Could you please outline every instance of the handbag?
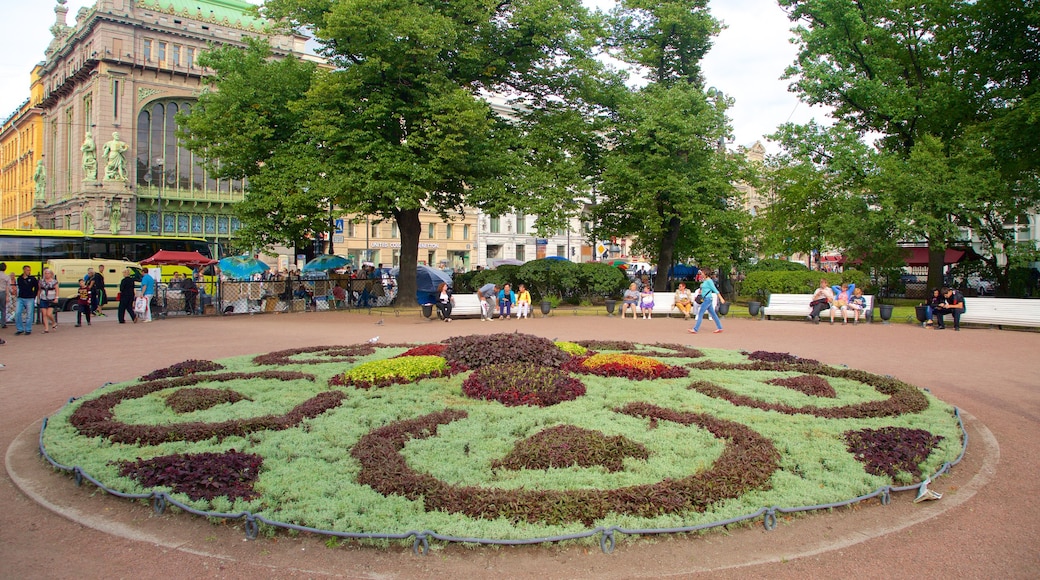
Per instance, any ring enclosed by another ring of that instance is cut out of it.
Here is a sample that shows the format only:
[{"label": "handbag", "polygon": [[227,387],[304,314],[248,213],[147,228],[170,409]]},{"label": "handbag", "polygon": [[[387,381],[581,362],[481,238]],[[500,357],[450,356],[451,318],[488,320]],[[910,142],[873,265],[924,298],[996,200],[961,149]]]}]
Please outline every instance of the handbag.
[{"label": "handbag", "polygon": [[702,304],[704,300],[702,295],[700,295],[698,294],[694,299],[697,304]]}]

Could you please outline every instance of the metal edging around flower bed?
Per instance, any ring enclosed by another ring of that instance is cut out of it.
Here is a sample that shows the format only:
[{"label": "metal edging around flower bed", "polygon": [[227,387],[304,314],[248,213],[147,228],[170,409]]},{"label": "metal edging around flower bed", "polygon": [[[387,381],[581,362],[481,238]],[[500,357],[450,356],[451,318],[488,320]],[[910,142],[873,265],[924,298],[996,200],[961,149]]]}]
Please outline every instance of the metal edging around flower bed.
[{"label": "metal edging around flower bed", "polygon": [[[426,555],[429,551],[429,540],[490,545],[525,545],[587,538],[601,533],[600,546],[603,553],[612,553],[616,544],[615,534],[639,535],[689,533],[742,522],[762,516],[764,529],[774,531],[779,523],[776,515],[848,506],[875,497],[880,497],[881,505],[889,505],[892,492],[916,490],[923,491],[932,480],[944,474],[963,459],[968,446],[968,435],[958,407],[954,407],[954,415],[962,432],[962,445],[960,453],[954,461],[944,463],[936,472],[919,483],[906,486],[883,486],[871,493],[839,502],[786,508],[777,506],[763,507],[755,512],[720,521],[692,526],[669,528],[634,529],[615,526],[606,527],[600,526],[583,532],[557,536],[522,539],[487,539],[442,535],[430,530],[410,531],[403,533],[369,533],[332,531],[271,520],[250,512],[226,513],[197,510],[175,499],[163,491],[136,494],[120,492],[110,488],[77,466],[62,465],[49,456],[44,445],[44,434],[50,418],[44,417],[38,440],[39,452],[54,468],[72,473],[77,487],[86,479],[104,492],[122,498],[151,500],[154,512],[161,514],[171,504],[189,513],[209,518],[243,519],[246,537],[253,540],[258,537],[260,523],[279,528],[350,539],[364,539],[413,540],[412,553]],[[78,399],[73,397],[66,402],[66,406]]]}]

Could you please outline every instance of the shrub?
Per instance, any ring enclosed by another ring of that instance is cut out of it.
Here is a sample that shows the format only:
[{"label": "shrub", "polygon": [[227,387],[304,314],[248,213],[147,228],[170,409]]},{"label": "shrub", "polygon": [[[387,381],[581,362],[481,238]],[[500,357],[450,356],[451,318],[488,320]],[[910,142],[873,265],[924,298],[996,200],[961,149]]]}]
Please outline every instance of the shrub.
[{"label": "shrub", "polygon": [[221,370],[226,368],[221,364],[206,360],[191,359],[170,366],[163,369],[159,369],[141,377],[140,381],[150,381],[160,379],[175,377],[180,377],[195,373]]},{"label": "shrub", "polygon": [[[355,362],[358,357],[370,355],[375,352],[375,348],[370,344],[355,344],[357,345],[333,346],[318,346],[289,349],[265,354],[254,357],[254,363],[258,365],[273,365],[278,366],[294,364],[321,364],[333,362]],[[293,359],[293,357],[302,354],[320,354],[321,357]]]},{"label": "shrub", "polygon": [[585,386],[579,381],[552,367],[543,367],[529,363],[515,363],[483,367],[474,372],[463,382],[462,389],[467,396],[477,399],[494,400],[508,406],[524,405],[537,406],[548,406],[574,399],[586,393]]},{"label": "shrub", "polygon": [[571,356],[560,349],[551,340],[527,334],[514,333],[512,334],[477,335],[454,337],[448,340],[448,345],[443,354],[447,360],[469,368],[475,368],[491,365],[524,362],[538,365],[558,368]]},{"label": "shrub", "polygon": [[649,458],[649,453],[645,447],[621,435],[607,436],[601,432],[582,428],[572,425],[558,425],[544,430],[516,444],[513,450],[502,459],[492,462],[492,467],[514,470],[527,469],[546,469],[574,466],[584,467],[601,466],[611,472],[621,471],[624,458],[629,457],[645,460]]},{"label": "shrub", "polygon": [[818,287],[820,278],[826,279],[829,285],[839,285],[844,282],[854,283],[868,294],[872,292],[867,274],[853,269],[848,269],[841,273],[828,273],[816,271],[757,271],[748,273],[741,285],[741,293],[746,296],[753,296],[761,294],[783,293],[806,294],[812,293]]}]

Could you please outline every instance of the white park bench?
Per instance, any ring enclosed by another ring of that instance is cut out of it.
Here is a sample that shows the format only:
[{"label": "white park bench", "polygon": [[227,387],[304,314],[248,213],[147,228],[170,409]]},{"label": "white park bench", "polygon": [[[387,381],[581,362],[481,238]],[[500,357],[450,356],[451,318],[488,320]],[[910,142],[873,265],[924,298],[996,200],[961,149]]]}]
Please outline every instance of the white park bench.
[{"label": "white park bench", "polygon": [[965,300],[965,310],[960,319],[961,323],[992,325],[1002,328],[1004,326],[1040,327],[1040,300],[1008,298],[973,298]]},{"label": "white park bench", "polygon": [[[454,303],[451,315],[452,318],[469,316],[481,316],[480,298],[474,293],[465,293],[463,294],[453,294]],[[432,304],[431,318],[436,317],[438,312],[436,304]]]},{"label": "white park bench", "polygon": [[[761,312],[768,320],[775,316],[789,316],[805,318],[809,316],[811,311],[810,303],[812,299],[812,294],[771,294],[769,298],[769,305],[762,308]],[[863,318],[869,322],[873,320],[874,300],[874,295],[864,295],[866,306]],[[825,314],[829,317],[829,310],[823,310],[820,318]]]}]

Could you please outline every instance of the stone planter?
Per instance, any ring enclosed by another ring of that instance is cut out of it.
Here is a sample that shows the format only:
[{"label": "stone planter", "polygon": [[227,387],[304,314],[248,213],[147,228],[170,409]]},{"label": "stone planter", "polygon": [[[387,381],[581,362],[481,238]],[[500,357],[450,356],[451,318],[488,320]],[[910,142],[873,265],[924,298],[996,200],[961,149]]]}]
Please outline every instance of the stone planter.
[{"label": "stone planter", "polygon": [[616,300],[610,299],[605,300],[605,307],[608,313],[608,317],[613,317],[616,306]]},{"label": "stone planter", "polygon": [[432,317],[433,308],[433,304],[424,304],[420,307],[422,308],[422,316],[428,319]]},{"label": "stone planter", "polygon": [[720,316],[724,316],[728,314],[730,307],[730,302],[725,302],[727,303],[720,304],[717,309],[717,314]]},{"label": "stone planter", "polygon": [[749,313],[752,318],[756,317],[759,315],[761,307],[761,302],[757,301],[748,301],[748,307]]},{"label": "stone planter", "polygon": [[888,324],[892,316],[893,306],[887,304],[883,304],[878,306],[880,316],[884,324]]},{"label": "stone planter", "polygon": [[928,307],[925,305],[919,305],[915,307],[915,313],[917,321],[921,323],[923,327],[927,323],[928,319]]},{"label": "stone planter", "polygon": [[550,300],[544,300],[540,302],[540,307],[543,317],[548,315],[550,313],[552,306]]}]

